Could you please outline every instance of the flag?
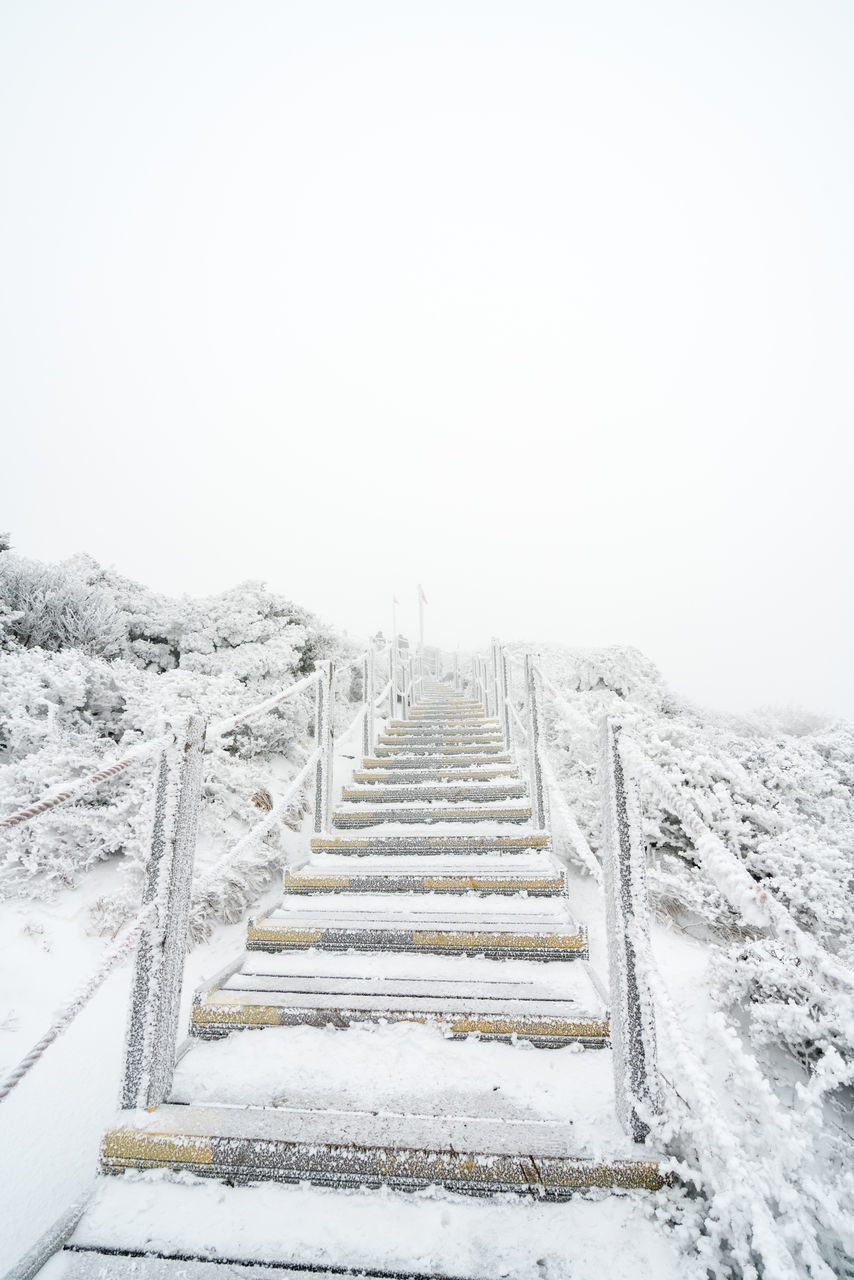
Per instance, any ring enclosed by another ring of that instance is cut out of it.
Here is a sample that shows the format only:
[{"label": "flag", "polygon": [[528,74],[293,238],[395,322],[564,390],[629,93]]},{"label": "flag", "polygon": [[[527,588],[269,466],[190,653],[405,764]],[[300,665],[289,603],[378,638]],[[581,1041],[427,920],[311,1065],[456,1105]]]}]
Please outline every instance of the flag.
[{"label": "flag", "polygon": [[393,605],[394,603],[396,605],[400,603],[399,600],[396,595],[393,595]]},{"label": "flag", "polygon": [[420,583],[418,586],[419,594],[419,600],[425,604],[429,603],[428,602],[425,594],[424,593],[423,588]]}]

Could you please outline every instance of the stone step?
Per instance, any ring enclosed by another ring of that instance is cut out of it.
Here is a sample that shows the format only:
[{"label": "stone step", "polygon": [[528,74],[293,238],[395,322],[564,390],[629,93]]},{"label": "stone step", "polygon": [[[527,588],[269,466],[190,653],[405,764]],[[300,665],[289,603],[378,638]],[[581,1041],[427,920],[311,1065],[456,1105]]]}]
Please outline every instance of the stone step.
[{"label": "stone step", "polygon": [[320,1277],[329,1277],[335,1280],[455,1280],[450,1276],[399,1272],[390,1275],[388,1271],[307,1263],[277,1264],[266,1259],[256,1262],[239,1257],[217,1254],[215,1261],[200,1252],[195,1255],[180,1253],[153,1253],[142,1239],[136,1247],[119,1252],[95,1246],[67,1245],[39,1274],[42,1280],[227,1280],[316,1280]]},{"label": "stone step", "polygon": [[349,892],[374,893],[526,894],[530,896],[558,896],[565,892],[563,873],[545,854],[539,859],[504,853],[500,858],[510,866],[500,866],[488,855],[466,858],[450,855],[427,861],[422,858],[397,857],[359,859],[355,866],[352,858],[316,855],[309,864],[299,868],[286,868],[284,875],[284,892],[308,894]]},{"label": "stone step", "polygon": [[334,829],[347,829],[374,826],[386,823],[426,824],[465,822],[469,823],[494,822],[517,824],[531,822],[531,805],[508,802],[504,805],[500,802],[491,805],[477,806],[462,802],[456,806],[420,804],[390,806],[379,810],[356,804],[352,809],[338,808],[333,812],[332,825]]},{"label": "stone step", "polygon": [[408,740],[401,742],[379,742],[375,749],[375,756],[379,758],[421,755],[428,755],[436,758],[460,756],[470,756],[475,759],[495,756],[507,762],[510,758],[500,741],[469,744],[444,741],[439,745]]},{"label": "stone step", "polygon": [[[412,899],[408,908],[393,907],[350,910],[335,897],[336,910],[281,909],[248,924],[246,949],[273,951],[313,948],[325,951],[380,951],[443,955],[467,954],[546,961],[588,959],[587,931],[568,919],[559,922],[552,914],[536,915],[532,913],[521,919],[517,913],[412,910]],[[468,900],[475,907],[479,899]]]},{"label": "stone step", "polygon": [[482,709],[478,710],[465,710],[446,712],[437,711],[424,713],[412,712],[410,716],[404,719],[394,718],[387,721],[388,727],[409,727],[415,725],[429,725],[438,723],[449,724],[479,724],[485,727],[495,728],[499,727],[499,720],[495,717],[486,717]]},{"label": "stone step", "polygon": [[354,977],[350,975],[317,977],[259,973],[250,954],[242,967],[220,985],[196,993],[191,1016],[191,1034],[203,1038],[218,1038],[237,1030],[303,1025],[344,1028],[358,1022],[412,1022],[437,1026],[447,1038],[459,1039],[472,1034],[492,1040],[526,1039],[538,1047],[558,1048],[573,1043],[592,1048],[603,1048],[609,1035],[607,1016],[590,1008],[590,990],[577,982],[575,999],[554,984],[456,979]]},{"label": "stone step", "polygon": [[442,1116],[438,1117],[256,1107],[164,1105],[149,1113],[135,1113],[106,1132],[101,1149],[101,1168],[107,1173],[160,1168],[241,1183],[260,1181],[306,1182],[333,1187],[387,1186],[406,1191],[438,1185],[456,1192],[484,1195],[507,1191],[560,1201],[582,1188],[660,1188],[664,1183],[657,1161],[627,1158],[605,1159],[574,1152],[573,1124]]},{"label": "stone step", "polygon": [[401,768],[410,770],[418,768],[440,771],[446,768],[473,767],[495,767],[502,766],[515,767],[508,752],[491,753],[487,755],[468,752],[450,754],[427,751],[423,751],[416,754],[406,753],[400,754],[388,749],[384,755],[362,758],[362,770],[380,769],[380,770]]},{"label": "stone step", "polygon": [[514,852],[529,849],[550,849],[550,837],[547,831],[533,831],[514,833],[478,832],[431,834],[385,834],[380,830],[361,837],[350,836],[318,835],[311,838],[311,852],[350,854],[358,856],[411,854],[435,856],[440,853],[457,853]]},{"label": "stone step", "polygon": [[[65,1249],[45,1269],[44,1280],[218,1280],[247,1276],[260,1280],[265,1276],[321,1280],[555,1280],[607,1280],[608,1276],[640,1280],[686,1280],[686,1262],[677,1236],[663,1231],[638,1195],[569,1197],[563,1204],[537,1203],[535,1197],[425,1195],[268,1182],[260,1186],[231,1185],[211,1179],[175,1178],[167,1170],[141,1179],[102,1175],[94,1180],[89,1207]],[[613,1149],[628,1158],[642,1154]],[[86,1270],[62,1269],[85,1264]]]},{"label": "stone step", "polygon": [[442,723],[434,725],[408,725],[387,728],[380,737],[380,741],[395,741],[406,739],[424,740],[447,738],[465,740],[475,739],[502,740],[502,730],[497,726],[486,727],[481,725],[463,726],[453,726]]},{"label": "stone step", "polygon": [[519,769],[512,765],[477,768],[473,767],[449,767],[436,769],[429,760],[425,760],[419,768],[415,765],[408,769],[402,768],[392,770],[380,768],[356,770],[353,775],[353,783],[377,785],[384,783],[417,783],[482,782],[503,779],[513,780],[519,778]]},{"label": "stone step", "polygon": [[346,803],[368,802],[386,804],[398,802],[419,801],[438,803],[459,801],[487,803],[494,799],[523,798],[527,793],[527,786],[520,781],[498,781],[478,785],[425,783],[393,786],[388,784],[344,787],[342,791],[342,801]]}]

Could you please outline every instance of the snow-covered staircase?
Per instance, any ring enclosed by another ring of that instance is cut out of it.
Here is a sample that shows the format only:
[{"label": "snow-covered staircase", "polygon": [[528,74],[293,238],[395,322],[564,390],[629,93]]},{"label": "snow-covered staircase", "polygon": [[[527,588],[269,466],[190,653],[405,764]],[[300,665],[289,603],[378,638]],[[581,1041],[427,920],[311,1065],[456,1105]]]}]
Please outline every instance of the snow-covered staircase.
[{"label": "snow-covered staircase", "polygon": [[[526,784],[504,744],[499,723],[445,684],[425,682],[425,697],[404,721],[391,721],[334,809],[331,832],[314,837],[306,864],[287,870],[280,907],[248,925],[246,953],[194,997],[191,1031],[195,1042],[177,1066],[170,1101],[150,1112],[125,1112],[103,1140],[102,1169],[108,1173],[159,1168],[240,1184],[259,1181],[413,1190],[434,1185],[470,1193],[518,1192],[558,1201],[583,1188],[654,1188],[662,1185],[656,1161],[641,1158],[616,1121],[606,1005],[587,962],[587,931],[572,915],[563,871],[552,855],[549,831],[534,829]],[[87,1275],[104,1248],[137,1258],[146,1251],[141,1224],[121,1226],[106,1240],[86,1217],[62,1257],[66,1275]],[[122,1194],[105,1181],[100,1203]],[[195,1252],[184,1249],[183,1259],[206,1257],[203,1239]],[[342,1275],[353,1260],[341,1257],[335,1270]],[[562,1055],[535,1051],[569,1045]]]}]

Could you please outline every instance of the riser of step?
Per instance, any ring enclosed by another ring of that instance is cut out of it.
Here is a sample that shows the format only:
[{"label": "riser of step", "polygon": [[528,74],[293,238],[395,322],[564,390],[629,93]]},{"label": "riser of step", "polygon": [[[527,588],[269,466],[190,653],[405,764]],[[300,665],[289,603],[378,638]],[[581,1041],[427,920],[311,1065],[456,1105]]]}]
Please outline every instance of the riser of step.
[{"label": "riser of step", "polygon": [[436,802],[459,801],[487,803],[491,800],[521,798],[527,794],[527,787],[521,782],[498,783],[486,786],[408,786],[373,785],[366,787],[345,787],[342,791],[342,800],[349,803],[368,802],[385,804],[397,802],[418,801]]},{"label": "riser of step", "polygon": [[496,732],[481,732],[469,731],[451,732],[444,730],[435,732],[402,730],[395,733],[386,733],[379,735],[378,742],[382,745],[400,745],[408,743],[419,745],[441,747],[446,744],[470,745],[473,749],[483,744],[491,745],[503,744],[503,734]]},{"label": "riser of step", "polygon": [[463,1039],[473,1034],[480,1038],[505,1042],[522,1039],[539,1048],[558,1048],[573,1044],[588,1048],[604,1048],[609,1041],[609,1023],[598,1019],[570,1020],[553,1017],[470,1013],[454,1014],[396,1009],[392,1006],[374,1009],[357,1009],[331,1004],[326,1006],[308,1007],[293,1003],[286,1006],[246,1002],[241,1005],[225,1002],[215,995],[192,1007],[190,1034],[202,1039],[218,1039],[238,1030],[254,1030],[277,1026],[307,1026],[346,1028],[355,1023],[407,1022],[436,1026],[449,1039]]},{"label": "riser of step", "polygon": [[362,762],[362,770],[375,769],[379,770],[398,769],[424,769],[440,772],[445,768],[458,768],[463,766],[491,768],[502,766],[515,768],[509,754],[505,752],[485,756],[472,753],[454,754],[443,757],[444,753],[423,752],[416,755],[397,755],[391,751],[386,756],[365,757]]},{"label": "riser of step", "polygon": [[463,822],[472,823],[492,821],[513,824],[521,824],[531,821],[532,812],[530,806],[503,809],[494,807],[476,809],[464,808],[420,806],[411,808],[385,808],[381,811],[347,812],[336,810],[333,815],[332,826],[336,829],[350,829],[380,825],[384,823],[399,823],[426,824]]},{"label": "riser of step", "polygon": [[492,932],[485,930],[361,928],[321,928],[297,927],[260,921],[247,927],[247,950],[274,952],[315,948],[322,951],[340,952],[353,949],[374,952],[407,952],[431,955],[473,954],[499,959],[510,958],[543,961],[568,961],[588,958],[587,937],[586,932],[548,933],[528,933]]},{"label": "riser of step", "polygon": [[453,1280],[451,1276],[434,1274],[429,1276],[410,1272],[393,1273],[367,1268],[353,1268],[313,1264],[254,1262],[218,1255],[214,1262],[200,1254],[192,1257],[186,1254],[154,1253],[146,1249],[117,1251],[68,1245],[56,1257],[60,1268],[50,1273],[57,1280],[181,1280],[305,1280],[316,1280],[320,1277],[327,1277],[331,1280]]},{"label": "riser of step", "polygon": [[451,739],[489,739],[489,741],[501,741],[503,735],[497,726],[488,728],[477,724],[473,726],[462,726],[462,724],[432,724],[428,727],[423,724],[408,724],[404,728],[387,728],[379,740],[396,742],[402,739],[433,739],[433,737],[451,737]]},{"label": "riser of step", "polygon": [[[379,742],[376,748],[376,758],[384,759],[388,757],[412,755],[429,756],[440,758],[445,757],[470,756],[476,761],[486,757],[498,757],[505,761],[509,761],[509,757],[503,744],[499,742],[467,745],[462,744],[444,743],[436,746],[412,742],[389,744]],[[476,745],[476,750],[472,749]]]},{"label": "riser of step", "polygon": [[548,897],[561,896],[564,892],[564,881],[558,876],[481,876],[466,873],[427,876],[392,874],[387,873],[379,875],[363,874],[293,873],[285,871],[284,888],[287,893],[313,894],[342,892],[383,893],[430,893],[491,895],[496,894],[514,895],[522,892],[532,897]]},{"label": "riser of step", "polygon": [[498,728],[499,722],[496,717],[486,717],[481,706],[480,710],[472,709],[465,711],[436,712],[422,713],[414,710],[407,719],[392,719],[387,722],[390,727],[408,727],[414,724],[422,724],[427,725],[439,723],[445,724],[470,723],[476,723],[491,728]]},{"label": "riser of step", "polygon": [[451,767],[443,770],[436,770],[429,762],[425,762],[421,768],[399,769],[393,771],[378,768],[374,770],[359,770],[353,773],[353,782],[359,784],[368,784],[372,787],[379,787],[385,784],[430,783],[448,784],[453,783],[474,783],[507,780],[510,784],[518,775],[518,768],[510,765],[478,770]]},{"label": "riser of step", "polygon": [[433,856],[441,852],[477,853],[494,852],[515,852],[531,849],[547,849],[551,846],[548,832],[539,831],[515,835],[489,835],[383,836],[379,834],[363,837],[316,836],[311,838],[311,851],[363,856],[371,854],[388,855],[408,854]]},{"label": "riser of step", "polygon": [[458,728],[497,731],[501,726],[497,720],[487,719],[481,714],[472,713],[465,715],[441,716],[413,716],[405,720],[392,720],[386,722],[386,732],[415,730],[434,731],[444,728],[451,732]]},{"label": "riser of step", "polygon": [[418,703],[412,703],[409,716],[443,716],[449,712],[478,712],[482,717],[484,713],[484,704],[474,698],[426,698]]},{"label": "riser of step", "polygon": [[111,1174],[130,1169],[168,1169],[240,1183],[255,1181],[307,1182],[330,1187],[386,1186],[398,1190],[419,1190],[435,1184],[456,1192],[479,1195],[513,1192],[548,1200],[563,1200],[582,1188],[660,1188],[664,1183],[656,1161],[617,1160],[608,1162],[587,1158],[538,1153],[530,1141],[519,1148],[532,1154],[507,1154],[502,1151],[471,1151],[454,1133],[442,1149],[409,1148],[400,1145],[366,1146],[341,1141],[289,1141],[267,1136],[251,1137],[196,1133],[189,1114],[183,1127],[177,1119],[162,1132],[162,1114],[197,1110],[185,1107],[162,1107],[150,1117],[151,1129],[119,1128],[107,1132],[101,1147],[101,1169]]}]

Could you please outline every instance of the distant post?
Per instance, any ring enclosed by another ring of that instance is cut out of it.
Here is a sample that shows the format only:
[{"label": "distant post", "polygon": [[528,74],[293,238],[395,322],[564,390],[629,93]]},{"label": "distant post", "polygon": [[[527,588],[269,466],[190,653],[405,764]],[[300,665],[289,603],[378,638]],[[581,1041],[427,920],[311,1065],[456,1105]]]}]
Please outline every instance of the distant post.
[{"label": "distant post", "polygon": [[649,949],[649,915],[640,803],[637,784],[626,779],[620,745],[622,727],[617,719],[605,716],[601,728],[601,778],[604,849],[603,876],[605,894],[610,978],[611,1030],[617,1111],[624,1129],[635,1142],[643,1142],[650,1131],[646,1115],[661,1111],[661,1086],[658,1072],[654,1000],[640,953]]}]

